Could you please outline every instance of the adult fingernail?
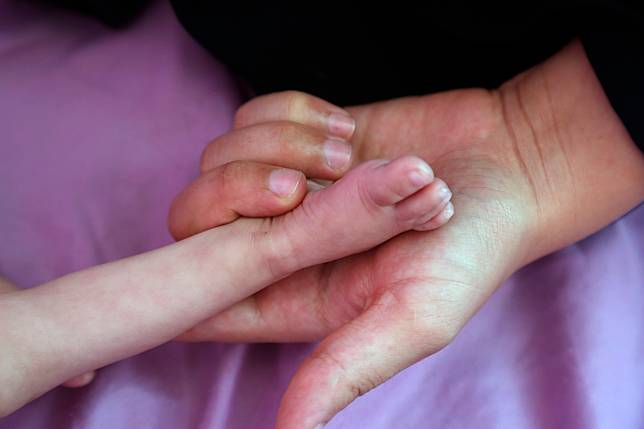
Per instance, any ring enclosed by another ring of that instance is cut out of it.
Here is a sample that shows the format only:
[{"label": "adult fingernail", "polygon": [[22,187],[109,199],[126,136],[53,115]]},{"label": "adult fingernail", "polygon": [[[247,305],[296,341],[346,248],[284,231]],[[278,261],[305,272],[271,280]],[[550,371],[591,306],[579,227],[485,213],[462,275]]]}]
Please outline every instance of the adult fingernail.
[{"label": "adult fingernail", "polygon": [[327,123],[328,129],[330,133],[339,137],[347,140],[351,138],[355,130],[356,125],[355,120],[346,114],[333,112],[329,115],[327,119]]},{"label": "adult fingernail", "polygon": [[296,190],[303,177],[302,173],[298,171],[284,168],[271,171],[268,181],[268,186],[271,191],[277,195],[283,198],[291,196]]},{"label": "adult fingernail", "polygon": [[348,167],[350,163],[352,150],[351,146],[343,141],[331,139],[324,141],[323,150],[327,165],[334,170],[343,170]]}]

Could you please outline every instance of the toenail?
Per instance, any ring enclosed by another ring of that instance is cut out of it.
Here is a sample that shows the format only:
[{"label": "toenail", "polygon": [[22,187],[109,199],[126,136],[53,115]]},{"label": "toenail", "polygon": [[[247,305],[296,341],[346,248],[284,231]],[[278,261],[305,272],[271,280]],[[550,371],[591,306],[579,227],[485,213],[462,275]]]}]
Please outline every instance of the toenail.
[{"label": "toenail", "polygon": [[454,212],[454,207],[452,203],[448,203],[444,209],[443,210],[442,215],[443,219],[447,220],[451,218],[453,216]]},{"label": "toenail", "polygon": [[413,170],[409,174],[409,179],[414,186],[419,188],[428,184],[432,181],[433,177],[432,171],[427,165],[423,165]]},{"label": "toenail", "polygon": [[452,193],[447,186],[441,186],[438,190],[438,194],[441,201],[445,201],[450,199],[452,195]]}]

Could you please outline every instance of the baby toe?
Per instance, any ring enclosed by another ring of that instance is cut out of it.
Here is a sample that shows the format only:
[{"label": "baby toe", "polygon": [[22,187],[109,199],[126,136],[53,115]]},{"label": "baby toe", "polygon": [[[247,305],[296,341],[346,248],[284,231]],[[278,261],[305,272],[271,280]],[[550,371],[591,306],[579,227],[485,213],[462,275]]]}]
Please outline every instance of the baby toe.
[{"label": "baby toe", "polygon": [[367,186],[367,191],[371,200],[377,205],[382,206],[389,206],[398,203],[422,189],[434,181],[434,175],[432,170],[428,164],[420,158],[415,156],[404,156],[393,161],[379,165],[371,174]]},{"label": "baby toe", "polygon": [[414,227],[425,224],[439,214],[446,206],[451,198],[452,194],[448,186],[443,180],[437,178],[432,183],[410,197],[404,200],[396,205],[396,214],[398,221],[405,225],[409,225]]},{"label": "baby toe", "polygon": [[454,214],[454,207],[452,202],[448,202],[439,214],[434,217],[428,221],[415,227],[414,226],[414,230],[421,231],[427,231],[436,229],[442,226],[448,222],[452,218]]}]

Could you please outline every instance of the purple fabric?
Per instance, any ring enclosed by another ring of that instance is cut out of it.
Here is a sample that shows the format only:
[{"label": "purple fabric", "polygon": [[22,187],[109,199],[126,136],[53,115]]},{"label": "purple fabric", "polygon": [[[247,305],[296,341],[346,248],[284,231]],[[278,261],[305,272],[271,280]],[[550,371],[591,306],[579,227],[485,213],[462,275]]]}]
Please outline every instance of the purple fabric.
[{"label": "purple fabric", "polygon": [[[240,97],[233,79],[183,32],[166,3],[158,4],[127,30],[114,31],[85,18],[18,1],[0,0],[0,274],[26,288],[81,268],[145,251],[171,241],[164,224],[170,199],[196,174],[199,154],[207,140],[227,130]],[[535,263],[511,277],[449,347],[357,400],[327,426],[331,428],[644,428],[644,206],[586,240]],[[90,387],[77,390],[58,388],[1,421],[0,428],[199,428],[260,429],[272,427],[282,392],[310,345],[282,345],[169,344],[102,369]]]}]

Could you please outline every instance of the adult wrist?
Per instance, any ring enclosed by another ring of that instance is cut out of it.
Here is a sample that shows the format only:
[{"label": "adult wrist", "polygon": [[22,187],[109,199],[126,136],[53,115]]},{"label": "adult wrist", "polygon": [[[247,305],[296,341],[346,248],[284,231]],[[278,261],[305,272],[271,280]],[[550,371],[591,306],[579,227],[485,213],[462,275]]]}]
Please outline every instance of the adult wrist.
[{"label": "adult wrist", "polygon": [[636,206],[644,200],[644,157],[632,140],[608,101],[580,43],[576,40],[547,61],[519,75],[500,87],[498,92],[508,148],[512,153],[529,189],[529,204],[532,214],[526,242],[529,247],[526,251],[524,264],[590,235]]}]

